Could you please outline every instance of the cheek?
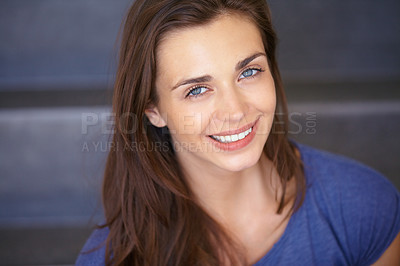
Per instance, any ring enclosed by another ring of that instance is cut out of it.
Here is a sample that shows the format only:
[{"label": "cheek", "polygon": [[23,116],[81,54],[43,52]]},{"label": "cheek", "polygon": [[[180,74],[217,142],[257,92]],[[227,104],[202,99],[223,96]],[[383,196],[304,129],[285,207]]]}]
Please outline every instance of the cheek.
[{"label": "cheek", "polygon": [[245,91],[248,91],[247,95],[250,99],[251,105],[257,109],[265,114],[273,112],[274,114],[276,105],[276,98],[275,85],[271,74],[266,72],[262,73],[261,77],[255,81],[252,81],[244,85],[243,87]]},{"label": "cheek", "polygon": [[184,112],[179,115],[179,124],[177,128],[177,133],[187,135],[192,135],[198,133],[198,132],[201,128],[202,122],[202,117],[201,113],[188,112]]},{"label": "cheek", "polygon": [[200,112],[187,112],[187,109],[182,109],[175,112],[171,115],[169,115],[170,120],[168,121],[167,125],[171,132],[171,134],[174,134],[176,138],[181,138],[180,136],[187,138],[193,137],[202,133],[206,124],[207,118],[207,114]]},{"label": "cheek", "polygon": [[258,93],[252,95],[252,101],[254,104],[255,108],[267,115],[268,114],[272,114],[272,116],[275,112],[276,104],[276,98],[275,89],[274,87],[270,87],[267,89],[260,89],[259,88]]},{"label": "cheek", "polygon": [[267,90],[263,90],[263,92],[258,93],[258,97],[253,97],[253,101],[254,105],[253,106],[257,111],[257,113],[262,113],[262,117],[260,125],[257,131],[257,134],[265,135],[269,135],[271,130],[274,119],[275,112],[276,106],[276,102],[275,89],[271,89]]}]

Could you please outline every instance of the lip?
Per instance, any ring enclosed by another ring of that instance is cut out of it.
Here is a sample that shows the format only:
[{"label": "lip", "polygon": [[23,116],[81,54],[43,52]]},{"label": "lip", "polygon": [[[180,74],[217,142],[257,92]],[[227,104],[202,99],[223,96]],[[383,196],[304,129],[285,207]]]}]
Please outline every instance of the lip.
[{"label": "lip", "polygon": [[237,130],[221,132],[221,133],[214,135],[215,136],[220,136],[237,134],[245,131],[249,129],[250,128],[252,128],[252,131],[244,138],[235,142],[225,143],[220,142],[214,139],[209,134],[208,138],[211,142],[213,145],[222,150],[227,151],[235,151],[243,148],[250,144],[253,139],[254,139],[258,125],[259,118],[256,121]]},{"label": "lip", "polygon": [[207,135],[210,136],[224,136],[238,134],[247,130],[252,127],[257,123],[258,119],[256,121],[242,127],[238,129],[234,130],[226,131],[215,134]]}]

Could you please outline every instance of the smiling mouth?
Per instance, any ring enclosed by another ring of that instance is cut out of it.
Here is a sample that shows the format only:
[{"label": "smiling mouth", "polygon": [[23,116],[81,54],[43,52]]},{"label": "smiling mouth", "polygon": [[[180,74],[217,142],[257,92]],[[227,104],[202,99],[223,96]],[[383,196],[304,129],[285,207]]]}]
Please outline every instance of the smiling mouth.
[{"label": "smiling mouth", "polygon": [[225,145],[230,145],[230,146],[236,143],[240,143],[244,142],[249,138],[253,138],[255,127],[259,119],[256,120],[256,121],[252,123],[235,130],[226,131],[211,135],[207,135],[209,137],[218,143],[223,144],[223,147],[228,147]]},{"label": "smiling mouth", "polygon": [[219,142],[224,143],[231,143],[236,142],[243,139],[252,132],[253,128],[254,127],[250,127],[250,128],[244,131],[237,134],[227,135],[217,135],[219,136],[214,135],[210,135],[210,137]]}]

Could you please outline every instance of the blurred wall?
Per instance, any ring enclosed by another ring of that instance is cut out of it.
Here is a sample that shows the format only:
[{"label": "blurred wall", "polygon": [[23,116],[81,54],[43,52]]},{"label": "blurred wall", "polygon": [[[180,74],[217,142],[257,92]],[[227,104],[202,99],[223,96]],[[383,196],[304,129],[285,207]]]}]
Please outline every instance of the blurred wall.
[{"label": "blurred wall", "polygon": [[310,79],[344,81],[360,79],[398,79],[400,75],[400,2],[395,0],[371,1],[349,0],[351,1],[317,0],[300,1],[290,0],[286,1],[270,0],[272,15],[281,41],[279,51],[279,57],[284,76],[289,79],[297,79],[306,80]]},{"label": "blurred wall", "polygon": [[100,0],[71,1],[57,0],[37,0],[33,1],[27,0],[2,0],[0,4],[0,90],[41,90],[45,89],[54,90],[61,88],[71,89],[92,88],[104,89],[107,85],[108,76],[112,73],[115,60],[114,48],[118,31],[125,11],[131,1],[125,0],[114,1]]},{"label": "blurred wall", "polygon": [[[0,5],[0,90],[43,90],[91,88],[103,89],[108,86],[114,72],[116,50],[114,46],[121,19],[130,1],[126,0],[111,1],[101,0],[70,1],[58,0],[1,0]],[[300,1],[290,0],[283,1],[269,0],[273,18],[280,39],[279,60],[284,79],[290,81],[342,81],[372,79],[398,79],[400,72],[400,2],[396,0],[385,0],[381,1],[363,0],[338,1],[330,0],[319,1],[315,0]]]}]

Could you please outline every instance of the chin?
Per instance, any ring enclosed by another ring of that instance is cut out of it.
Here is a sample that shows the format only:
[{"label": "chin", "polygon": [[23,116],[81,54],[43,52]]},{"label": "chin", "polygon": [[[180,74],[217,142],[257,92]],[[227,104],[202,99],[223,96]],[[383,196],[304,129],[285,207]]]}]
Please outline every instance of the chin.
[{"label": "chin", "polygon": [[259,162],[263,149],[258,148],[255,152],[255,148],[251,150],[250,149],[249,153],[241,154],[237,156],[233,156],[231,155],[227,158],[225,158],[219,162],[219,167],[227,171],[233,172],[237,172],[245,170],[254,166]]}]

